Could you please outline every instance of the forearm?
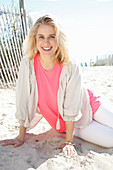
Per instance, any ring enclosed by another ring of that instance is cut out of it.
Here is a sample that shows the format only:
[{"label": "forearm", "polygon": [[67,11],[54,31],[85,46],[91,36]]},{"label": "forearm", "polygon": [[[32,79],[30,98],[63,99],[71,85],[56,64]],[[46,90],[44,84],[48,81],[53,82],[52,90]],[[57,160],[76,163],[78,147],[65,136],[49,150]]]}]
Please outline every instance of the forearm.
[{"label": "forearm", "polygon": [[65,122],[66,126],[66,142],[73,142],[73,136],[74,126],[74,122],[72,121],[67,121]]},{"label": "forearm", "polygon": [[20,138],[18,139],[24,142],[26,132],[26,128],[25,127],[20,125],[19,134],[18,138]]}]

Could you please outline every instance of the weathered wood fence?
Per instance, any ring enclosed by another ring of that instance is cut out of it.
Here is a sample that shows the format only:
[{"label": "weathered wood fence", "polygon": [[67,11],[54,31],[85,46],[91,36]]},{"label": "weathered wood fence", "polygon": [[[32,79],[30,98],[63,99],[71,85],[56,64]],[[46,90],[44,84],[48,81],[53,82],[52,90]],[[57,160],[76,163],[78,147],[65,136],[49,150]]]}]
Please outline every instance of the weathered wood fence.
[{"label": "weathered wood fence", "polygon": [[94,63],[98,66],[105,66],[103,65],[113,66],[113,54],[109,54],[111,55],[108,55],[100,57],[97,56],[96,59],[96,63]]},{"label": "weathered wood fence", "polygon": [[20,11],[16,9],[12,9],[7,7],[2,7],[4,8],[0,9],[0,87],[8,87],[15,86],[20,64],[20,62],[22,58],[22,44],[27,34],[28,28],[32,23],[27,23],[30,21],[32,21],[27,18],[25,14],[21,9],[21,13]]}]

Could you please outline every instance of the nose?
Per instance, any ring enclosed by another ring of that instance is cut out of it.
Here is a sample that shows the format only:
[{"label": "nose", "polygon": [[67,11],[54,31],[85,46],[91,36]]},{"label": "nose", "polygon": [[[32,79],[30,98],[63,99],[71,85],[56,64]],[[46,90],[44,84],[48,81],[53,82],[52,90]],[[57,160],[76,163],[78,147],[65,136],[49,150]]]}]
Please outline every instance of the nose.
[{"label": "nose", "polygon": [[49,38],[45,38],[44,44],[45,43],[47,43],[48,45],[49,41]]}]

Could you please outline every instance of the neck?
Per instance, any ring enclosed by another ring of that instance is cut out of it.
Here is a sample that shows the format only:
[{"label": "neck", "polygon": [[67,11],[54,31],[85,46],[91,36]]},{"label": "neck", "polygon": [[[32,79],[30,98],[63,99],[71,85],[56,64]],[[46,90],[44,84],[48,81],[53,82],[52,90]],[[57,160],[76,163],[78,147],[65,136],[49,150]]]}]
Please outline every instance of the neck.
[{"label": "neck", "polygon": [[55,63],[56,62],[52,59],[54,58],[46,58],[45,56],[44,60],[40,55],[39,60],[40,58],[40,62],[42,66],[45,70],[50,70],[54,67]]}]

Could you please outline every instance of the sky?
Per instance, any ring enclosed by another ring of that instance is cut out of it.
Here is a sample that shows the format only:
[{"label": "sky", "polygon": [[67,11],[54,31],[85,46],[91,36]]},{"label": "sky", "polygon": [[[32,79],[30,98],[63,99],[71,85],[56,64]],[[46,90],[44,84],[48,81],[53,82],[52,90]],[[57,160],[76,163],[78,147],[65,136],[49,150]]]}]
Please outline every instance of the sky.
[{"label": "sky", "polygon": [[[100,56],[104,55],[113,54],[113,0],[25,0],[25,6],[26,10],[32,17],[34,22],[39,17],[46,14],[51,14],[56,16],[63,28],[66,34],[67,34],[69,47],[70,57],[76,60],[87,62],[91,59],[95,62],[96,56]],[[4,4],[5,6],[8,5],[13,5],[17,7],[18,7],[18,4],[19,0],[0,0],[0,6]]]}]

